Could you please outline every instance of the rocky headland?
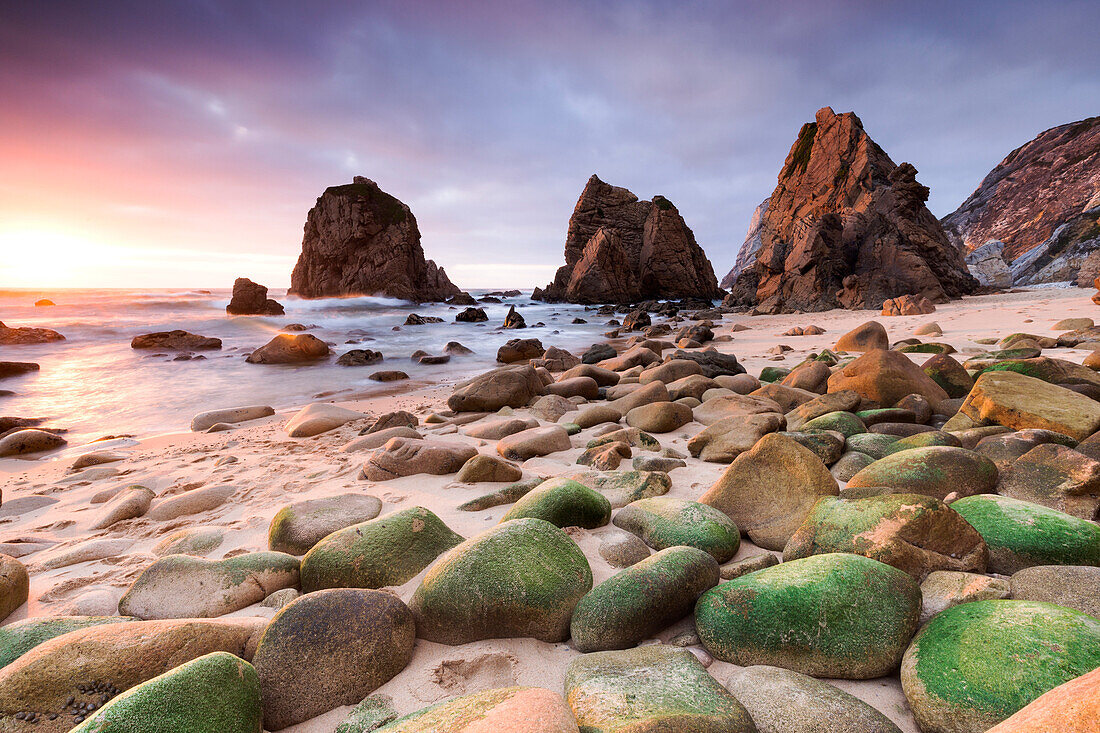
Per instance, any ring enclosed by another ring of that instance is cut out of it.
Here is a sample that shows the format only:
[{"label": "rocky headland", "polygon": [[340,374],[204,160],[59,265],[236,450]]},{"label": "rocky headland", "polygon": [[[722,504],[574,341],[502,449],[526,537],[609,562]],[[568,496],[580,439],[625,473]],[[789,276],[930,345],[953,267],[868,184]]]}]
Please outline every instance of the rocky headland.
[{"label": "rocky headland", "polygon": [[565,250],[566,264],[557,270],[554,281],[542,289],[536,289],[532,297],[539,300],[579,303],[629,303],[652,299],[702,298],[713,299],[721,297],[712,266],[676,207],[662,195],[645,202],[625,188],[609,185],[593,175],[586,184],[569,221]]},{"label": "rocky headland", "polygon": [[925,206],[929,190],[916,181],[916,169],[907,162],[897,166],[864,130],[855,113],[835,114],[831,108],[822,108],[814,121],[803,126],[784,164],[760,222],[761,245],[751,267],[743,268],[732,285],[728,303],[770,313],[796,310],[819,311],[835,308],[879,308],[886,299],[916,294],[938,303],[973,292],[979,284],[968,272],[960,250],[949,242],[939,222]]},{"label": "rocky headland", "polygon": [[416,302],[441,301],[460,295],[462,291],[449,280],[444,270],[425,258],[416,219],[408,206],[393,196],[381,190],[375,182],[357,175],[351,184],[327,188],[307,215],[301,253],[292,273],[289,293],[304,298],[338,297],[362,295],[383,296]]}]

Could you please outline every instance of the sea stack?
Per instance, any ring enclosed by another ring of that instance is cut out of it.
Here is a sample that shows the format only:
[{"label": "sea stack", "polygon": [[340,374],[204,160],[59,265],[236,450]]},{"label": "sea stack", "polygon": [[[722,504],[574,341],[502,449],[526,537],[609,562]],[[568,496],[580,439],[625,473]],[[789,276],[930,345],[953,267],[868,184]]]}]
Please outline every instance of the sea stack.
[{"label": "sea stack", "polygon": [[228,315],[284,315],[284,309],[282,305],[275,300],[267,297],[268,288],[247,278],[237,278],[234,283],[230,303],[225,307]]},{"label": "sea stack", "polygon": [[594,303],[629,303],[647,299],[688,298],[714,299],[722,296],[711,264],[673,203],[661,195],[644,202],[627,189],[610,185],[593,175],[585,187],[569,221],[565,250],[566,264],[557,271],[554,281],[544,289],[535,289],[532,298],[551,302]]},{"label": "sea stack", "polygon": [[888,299],[906,295],[920,295],[936,303],[973,292],[979,284],[968,272],[960,250],[949,242],[938,220],[925,206],[929,191],[916,181],[916,170],[910,163],[895,164],[864,130],[860,119],[853,113],[837,114],[829,107],[817,111],[815,122],[804,124],[784,164],[761,221],[761,246],[752,265],[739,273],[728,301],[731,305],[756,306],[761,312],[821,311],[834,308],[877,309]]},{"label": "sea stack", "polygon": [[1029,142],[1013,151],[987,174],[973,194],[955,211],[942,220],[949,238],[959,247],[971,253],[994,239],[1003,243],[1003,257],[1011,266],[1013,283],[1025,285],[1069,280],[1088,288],[1100,271],[1100,116],[1047,129]]},{"label": "sea stack", "polygon": [[409,207],[367,178],[356,176],[351,184],[327,188],[309,212],[304,230],[302,252],[292,273],[290,293],[305,298],[375,295],[417,302],[443,301],[462,292],[433,261],[425,259],[416,220]]}]

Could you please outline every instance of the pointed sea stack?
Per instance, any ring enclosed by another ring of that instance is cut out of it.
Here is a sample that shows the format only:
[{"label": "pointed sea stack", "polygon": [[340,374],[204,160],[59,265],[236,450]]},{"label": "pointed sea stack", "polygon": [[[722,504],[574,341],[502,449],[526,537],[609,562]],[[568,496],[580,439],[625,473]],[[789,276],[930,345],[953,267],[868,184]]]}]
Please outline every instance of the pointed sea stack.
[{"label": "pointed sea stack", "polygon": [[462,292],[433,261],[425,259],[416,220],[408,206],[379,188],[377,183],[357,175],[351,184],[327,188],[309,212],[306,221],[301,255],[292,273],[290,293],[303,298],[312,298],[368,295],[383,296],[418,302],[443,301]]},{"label": "pointed sea stack", "polygon": [[909,163],[896,164],[866,133],[855,113],[836,114],[828,107],[818,110],[815,122],[804,124],[786,160],[761,222],[761,245],[754,263],[738,275],[727,304],[757,307],[763,312],[820,311],[840,307],[853,309],[880,308],[885,300],[904,295],[921,295],[936,303],[973,292],[979,284],[968,272],[960,250],[949,242],[939,222],[925,206],[929,190],[915,181],[916,169]]},{"label": "pointed sea stack", "polygon": [[593,175],[589,180],[569,221],[565,251],[566,264],[557,271],[554,281],[544,289],[535,289],[532,298],[551,302],[596,303],[629,303],[647,299],[688,298],[712,299],[722,297],[711,264],[674,205],[661,195],[650,201],[641,201],[627,189],[609,185]]}]

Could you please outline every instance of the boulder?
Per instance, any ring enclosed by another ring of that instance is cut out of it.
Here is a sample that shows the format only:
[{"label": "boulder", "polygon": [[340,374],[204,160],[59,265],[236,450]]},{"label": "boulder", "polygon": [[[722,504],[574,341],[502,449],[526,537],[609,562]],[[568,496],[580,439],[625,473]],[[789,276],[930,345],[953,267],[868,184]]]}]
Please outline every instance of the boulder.
[{"label": "boulder", "polygon": [[804,124],[786,160],[761,223],[762,244],[752,265],[743,270],[731,287],[730,305],[755,306],[762,312],[822,311],[834,308],[877,308],[887,299],[914,293],[939,303],[972,292],[978,284],[968,273],[961,251],[948,241],[940,224],[925,205],[929,190],[916,181],[916,169],[909,163],[896,164],[867,134],[855,113],[836,114],[828,106],[818,111],[814,122]]},{"label": "boulder", "polygon": [[144,516],[148,510],[155,495],[153,491],[143,486],[133,485],[121,490],[102,507],[92,525],[92,529],[105,529],[119,522],[139,517]]},{"label": "boulder", "polygon": [[334,429],[354,420],[361,419],[368,417],[365,413],[340,407],[329,403],[312,403],[298,411],[285,425],[285,429],[289,437],[311,437]]},{"label": "boulder", "polygon": [[507,329],[519,329],[526,328],[526,324],[522,315],[517,312],[515,306],[512,305],[505,317],[502,328]]},{"label": "boulder", "polygon": [[689,453],[693,456],[708,462],[729,463],[743,453],[751,449],[763,436],[781,429],[785,426],[785,419],[781,414],[768,412],[759,414],[724,418],[708,426],[689,440],[687,445]]},{"label": "boulder", "polygon": [[459,471],[456,480],[463,483],[496,482],[514,482],[522,479],[522,470],[513,464],[492,456],[478,454],[467,461]]},{"label": "boulder", "polygon": [[950,506],[982,535],[990,551],[989,571],[1002,574],[1012,574],[1024,568],[1039,565],[1100,565],[1100,526],[1044,506],[993,494],[985,494],[960,499]]},{"label": "boulder", "polygon": [[690,547],[671,547],[660,551],[621,571],[595,587],[581,599],[574,610],[570,626],[572,641],[580,652],[590,652],[629,648],[657,633],[690,613],[700,595],[719,582],[719,565],[709,553]]},{"label": "boulder", "polygon": [[658,402],[636,407],[627,412],[625,416],[626,423],[630,426],[652,433],[666,433],[671,432],[685,425],[693,420],[692,409],[686,405],[672,402]]},{"label": "boulder", "polygon": [[819,733],[825,725],[833,733],[901,733],[901,729],[882,713],[870,705],[826,682],[783,668],[764,665],[755,665],[741,670],[730,677],[725,685],[748,711],[759,733]]},{"label": "boulder", "polygon": [[1083,440],[1100,428],[1100,403],[1074,391],[1031,377],[1009,371],[989,371],[980,375],[958,412],[977,425],[999,424],[1016,430],[1038,428],[1059,432],[1079,441]]},{"label": "boulder", "polygon": [[486,440],[499,440],[510,435],[538,426],[538,421],[533,419],[515,418],[498,418],[479,423],[477,422],[462,429],[463,433],[471,437]]},{"label": "boulder", "polygon": [[445,554],[429,570],[412,596],[410,607],[415,615],[417,635],[429,641],[454,645],[495,638],[530,637],[551,643],[564,641],[569,635],[569,623],[576,603],[592,588],[592,574],[584,554],[564,531],[543,519],[525,518],[505,522],[465,541]]},{"label": "boulder", "polygon": [[668,474],[660,471],[624,470],[603,472],[593,471],[573,474],[571,478],[590,486],[604,495],[610,503],[612,508],[621,508],[634,501],[667,494],[673,485]]},{"label": "boulder", "polygon": [[[272,619],[260,637],[253,661],[261,682],[264,729],[274,731],[308,720],[337,707],[357,703],[406,667],[412,656],[416,633],[413,615],[401,600],[387,593],[371,590],[335,588],[306,594],[285,605]],[[311,670],[310,682],[303,685],[302,670]]]},{"label": "boulder", "polygon": [[496,369],[482,374],[466,382],[459,384],[447,401],[448,407],[455,412],[497,411],[503,407],[525,407],[533,398],[546,393],[545,386],[535,369],[529,365],[523,365]]},{"label": "boulder", "polygon": [[854,475],[847,483],[847,488],[884,487],[897,491],[934,497],[942,501],[951,493],[963,497],[992,492],[997,485],[998,473],[995,464],[983,455],[966,449],[946,446],[931,446],[895,452],[876,461]]},{"label": "boulder", "polygon": [[1011,594],[1013,599],[1045,602],[1076,610],[1094,617],[1100,618],[1100,567],[1090,566],[1058,565],[1027,567],[1013,574],[1010,580]]},{"label": "boulder", "polygon": [[323,538],[341,529],[373,519],[380,513],[382,504],[380,498],[356,493],[347,493],[334,496],[299,501],[284,507],[277,512],[270,522],[268,533],[268,543],[271,550],[296,555],[304,555]]},{"label": "boulder", "polygon": [[949,397],[953,399],[965,397],[973,387],[974,379],[958,361],[946,354],[935,354],[921,365],[922,371],[944,390]]},{"label": "boulder", "polygon": [[370,481],[383,481],[416,474],[445,475],[458,472],[465,462],[477,454],[477,449],[461,443],[409,438],[395,437],[369,454],[360,476]]},{"label": "boulder", "polygon": [[839,490],[837,483],[819,458],[810,451],[789,438],[769,433],[761,438],[753,448],[735,458],[716,483],[699,498],[699,502],[713,507],[723,512],[758,545],[766,549],[781,550],[821,496],[836,496]]},{"label": "boulder", "polygon": [[606,525],[610,520],[612,507],[607,498],[577,481],[561,477],[546,480],[517,500],[514,506],[501,518],[501,524],[515,519],[534,518],[543,520],[562,528],[573,526],[592,529]]},{"label": "boulder", "polygon": [[728,394],[707,399],[693,411],[695,421],[708,426],[726,418],[774,413],[778,414],[782,411],[778,403],[767,398],[748,395]]},{"label": "boulder", "polygon": [[29,575],[24,565],[17,559],[5,554],[0,554],[0,623],[28,600],[29,594]]},{"label": "boulder", "polygon": [[483,690],[438,703],[400,718],[380,729],[386,733],[476,733],[480,731],[499,731],[503,733],[578,733],[577,724],[568,706],[559,694],[546,689],[534,687],[511,687]]},{"label": "boulder", "polygon": [[10,433],[0,439],[0,458],[5,457],[24,455],[56,449],[68,443],[63,437],[55,433],[31,428],[27,428]]},{"label": "boulder", "polygon": [[47,328],[17,327],[9,327],[0,321],[0,345],[19,345],[48,343],[65,340],[64,336],[58,332]]},{"label": "boulder", "polygon": [[1100,514],[1100,463],[1068,447],[1054,443],[1039,444],[1007,466],[1001,475],[998,492],[1006,496],[1043,505],[1083,519],[1096,519]]},{"label": "boulder", "polygon": [[835,553],[786,562],[724,583],[702,595],[695,609],[696,626],[702,643],[715,658],[739,665],[771,664],[814,676],[850,679],[871,679],[895,670],[918,624],[921,601],[920,588],[910,575],[888,565],[858,555]]},{"label": "boulder", "polygon": [[932,497],[915,494],[894,493],[857,499],[825,497],[818,501],[785,547],[783,555],[786,561],[828,553],[842,552],[862,555],[901,569],[922,582],[931,571],[946,570],[984,572],[988,561],[988,549],[980,534],[946,504]]},{"label": "boulder", "polygon": [[234,282],[231,299],[226,308],[227,315],[284,315],[284,307],[276,301],[268,298],[268,288],[252,281],[247,278],[237,278]]},{"label": "boulder", "polygon": [[334,297],[352,295],[377,295],[417,302],[444,300],[462,293],[433,261],[425,259],[416,220],[408,206],[384,191],[375,182],[357,175],[350,184],[327,188],[307,215],[301,254],[292,272],[290,293],[306,298]]},{"label": "boulder", "polygon": [[618,568],[629,567],[650,556],[650,550],[641,539],[634,535],[622,532],[615,532],[602,536],[597,552],[611,567]]},{"label": "boulder", "polygon": [[661,195],[650,201],[640,201],[631,191],[606,184],[593,174],[582,192],[569,223],[565,249],[565,265],[558,270],[553,281],[544,289],[536,289],[532,296],[536,300],[594,303],[604,302],[627,303],[644,299],[693,298],[715,299],[722,297],[711,264],[674,205]]},{"label": "boulder", "polygon": [[413,428],[407,427],[393,427],[374,433],[368,433],[355,438],[341,447],[340,451],[346,453],[353,452],[370,451],[384,446],[390,439],[398,437],[416,439],[423,439],[423,435]]},{"label": "boulder", "polygon": [[181,330],[175,330],[164,332],[158,332],[136,336],[131,340],[131,349],[156,349],[176,351],[213,350],[222,349],[222,339],[201,336]]},{"label": "boulder", "polygon": [[371,380],[381,382],[389,382],[405,380],[409,379],[409,375],[403,371],[397,370],[380,370],[370,374],[368,377]]},{"label": "boulder", "polygon": [[904,397],[911,394],[921,395],[934,405],[949,398],[945,390],[904,354],[890,350],[875,349],[868,352],[843,367],[828,379],[828,389],[830,393],[850,389],[864,398],[885,407],[891,407]]},{"label": "boulder", "polygon": [[930,573],[921,585],[922,599],[921,625],[925,624],[938,613],[960,604],[982,600],[1003,599],[1011,596],[1010,584],[1004,580],[974,573],[948,570],[937,570]]},{"label": "boulder", "polygon": [[558,347],[550,346],[541,357],[533,362],[533,366],[540,366],[545,368],[551,372],[563,372],[578,366],[581,364],[581,360],[571,353]]},{"label": "boulder", "polygon": [[1012,600],[986,600],[958,605],[937,615],[918,633],[907,650],[901,666],[901,682],[910,708],[924,733],[983,733],[1048,691],[1100,666],[1100,620],[1079,612],[1044,603]]},{"label": "boulder", "polygon": [[922,295],[903,295],[895,298],[886,300],[883,304],[881,316],[907,316],[928,314],[936,310],[934,304]]},{"label": "boulder", "polygon": [[1093,733],[1100,711],[1100,667],[1044,693],[1026,706],[989,730],[987,733],[1047,733],[1052,730],[1061,733]]},{"label": "boulder", "polygon": [[619,441],[604,443],[585,450],[577,459],[576,464],[590,466],[598,470],[610,471],[616,469],[621,463],[623,458],[630,458],[632,454],[631,448],[627,443]]},{"label": "boulder", "polygon": [[[101,693],[87,687],[90,681],[109,682],[111,689],[123,692],[182,664],[212,652],[227,652],[247,661],[251,659],[255,641],[265,624],[263,618],[216,619],[189,619],[107,624],[73,631],[39,644],[0,670],[0,717],[9,722],[16,712],[37,711],[43,714],[33,729],[50,733],[64,733],[74,726],[74,704],[102,703]],[[50,720],[51,713],[59,713],[58,717]]]},{"label": "boulder", "polygon": [[616,526],[638,536],[650,547],[658,551],[677,546],[687,546],[707,552],[719,563],[727,562],[736,555],[740,545],[740,536],[738,528],[726,514],[710,506],[693,501],[665,496],[637,500],[622,508],[615,516],[613,522]]},{"label": "boulder", "polygon": [[383,353],[369,349],[352,349],[339,356],[336,361],[337,365],[353,367],[362,366],[368,366],[384,361]]},{"label": "boulder", "polygon": [[540,358],[546,352],[540,340],[536,338],[516,339],[511,339],[498,349],[497,356],[497,361],[506,364]]},{"label": "boulder", "polygon": [[124,692],[104,705],[86,720],[78,715],[84,722],[72,729],[73,733],[125,733],[163,730],[169,731],[215,730],[221,733],[254,733],[262,727],[260,681],[252,665],[230,653],[218,651],[194,659]]},{"label": "boulder", "polygon": [[120,623],[134,621],[132,617],[108,616],[41,616],[29,618],[0,627],[0,668],[4,667],[38,645],[69,632],[111,623]]},{"label": "boulder", "polygon": [[477,307],[468,307],[454,317],[455,322],[466,322],[470,323],[485,322],[489,320],[487,315],[483,308]]},{"label": "boulder", "polygon": [[220,423],[232,424],[274,415],[275,411],[271,406],[255,405],[243,407],[220,409],[199,413],[192,418],[190,429],[194,432],[204,432],[214,425]]},{"label": "boulder", "polygon": [[620,732],[657,733],[664,731],[710,731],[726,733],[757,733],[749,714],[733,695],[714,679],[690,651],[662,645],[650,645],[627,650],[598,652],[580,656],[573,660],[567,670],[565,684],[566,696],[581,730],[602,733]]},{"label": "boulder", "polygon": [[461,543],[463,538],[451,530],[437,515],[422,507],[413,507],[337,530],[320,540],[306,553],[301,562],[301,588],[307,594],[321,589],[345,587],[378,589],[387,586],[400,586],[413,578],[445,551]]},{"label": "boulder", "polygon": [[205,487],[195,488],[174,496],[163,499],[154,504],[145,516],[154,521],[169,521],[184,516],[206,512],[221,506],[231,498],[236,491],[236,487],[231,485],[215,485]]},{"label": "boulder", "polygon": [[36,372],[40,370],[40,365],[32,362],[22,362],[0,361],[0,379]]},{"label": "boulder", "polygon": [[299,560],[284,553],[266,551],[247,553],[220,560],[213,560],[185,555],[169,555],[158,559],[140,573],[121,598],[118,606],[120,614],[145,619],[207,618],[220,616],[239,610],[262,600],[271,593],[284,588],[297,586],[299,582]]},{"label": "boulder", "polygon": [[325,342],[310,334],[278,334],[266,344],[252,352],[246,359],[247,363],[260,364],[287,364],[311,362],[326,358],[331,354],[331,350]]},{"label": "boulder", "polygon": [[509,460],[524,461],[530,458],[547,455],[572,448],[566,428],[555,425],[544,427],[532,428],[505,437],[498,441],[496,449],[500,456]]}]

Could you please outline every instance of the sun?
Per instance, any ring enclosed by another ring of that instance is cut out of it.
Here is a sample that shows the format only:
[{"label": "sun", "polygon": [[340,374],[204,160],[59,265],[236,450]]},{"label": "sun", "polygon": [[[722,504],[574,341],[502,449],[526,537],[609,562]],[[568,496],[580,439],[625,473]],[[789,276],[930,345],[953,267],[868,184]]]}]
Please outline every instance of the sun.
[{"label": "sun", "polygon": [[19,228],[0,231],[0,287],[21,288],[77,287],[81,285],[86,268],[104,264],[102,259],[107,253],[102,245],[87,237],[60,230],[41,228]]}]

